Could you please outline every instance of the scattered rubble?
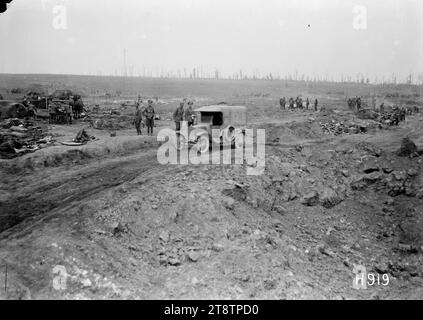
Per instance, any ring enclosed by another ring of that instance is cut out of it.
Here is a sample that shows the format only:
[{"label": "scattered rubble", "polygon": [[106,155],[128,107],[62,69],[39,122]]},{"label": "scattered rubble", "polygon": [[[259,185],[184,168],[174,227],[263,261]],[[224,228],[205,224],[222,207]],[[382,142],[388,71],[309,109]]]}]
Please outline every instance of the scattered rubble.
[{"label": "scattered rubble", "polygon": [[304,205],[309,206],[313,206],[317,204],[319,200],[319,196],[317,192],[316,191],[312,191],[303,196],[302,200],[301,198],[301,203]]},{"label": "scattered rubble", "polygon": [[30,121],[26,121],[15,118],[3,120],[0,124],[0,157],[10,159],[22,155],[29,152],[33,152],[37,150],[53,143],[54,141],[51,136],[46,135],[46,130]]},{"label": "scattered rubble", "polygon": [[399,157],[400,156],[407,156],[418,155],[417,151],[418,151],[416,144],[408,137],[404,137],[402,141],[401,146],[397,153]]},{"label": "scattered rubble", "polygon": [[[46,181],[29,184],[31,195],[19,186],[26,180],[8,182],[19,194],[19,210],[46,212],[53,218],[43,220],[42,228],[37,224],[16,243],[12,236],[3,242],[14,267],[27,268],[29,278],[34,279],[59,262],[65,264],[70,274],[76,274],[68,264],[79,257],[81,270],[94,270],[139,297],[203,297],[212,293],[219,297],[238,297],[245,291],[245,298],[270,298],[335,297],[360,298],[365,292],[351,289],[352,268],[359,263],[380,272],[402,277],[421,277],[421,244],[402,238],[405,227],[396,220],[411,220],[418,217],[420,212],[402,209],[404,202],[422,201],[408,196],[414,193],[423,198],[423,186],[415,183],[422,177],[418,158],[400,158],[386,148],[379,149],[376,142],[360,142],[360,136],[325,139],[316,143],[325,130],[332,135],[368,132],[379,125],[376,121],[344,120],[335,112],[326,112],[331,117],[329,121],[316,113],[314,118],[271,127],[275,145],[266,150],[266,170],[262,176],[247,176],[243,166],[162,167],[157,165],[155,154],[143,154],[75,166],[62,177],[47,177]],[[53,293],[62,297],[74,297],[78,294],[96,297],[110,297],[100,290],[97,279],[90,273],[72,280],[67,291]],[[92,113],[86,117],[101,127],[129,127],[131,116],[118,106],[118,113],[108,111],[104,115]],[[53,294],[34,280],[27,290],[36,298]],[[406,283],[395,280],[390,287],[393,296],[402,296]],[[79,131],[73,141],[83,143],[91,140],[89,129]],[[62,240],[64,251],[44,250],[53,238],[56,243]],[[25,132],[17,122],[6,129],[18,134]],[[126,298],[113,287],[113,298]],[[389,290],[381,291],[376,297],[385,298]],[[397,131],[392,130],[390,137],[398,139]],[[323,131],[318,121],[328,126]],[[9,213],[15,213],[8,207],[2,206]],[[15,225],[17,230],[28,224]],[[415,290],[418,285],[408,287]]]},{"label": "scattered rubble", "polygon": [[123,115],[117,115],[115,114],[107,116],[99,116],[91,114],[91,115],[83,120],[89,122],[94,129],[105,130],[120,130],[129,128],[132,124],[132,117]]},{"label": "scattered rubble", "polygon": [[365,133],[371,130],[375,130],[381,128],[379,123],[373,121],[364,123],[358,123],[347,120],[343,121],[337,121],[333,119],[327,122],[319,122],[319,124],[324,133],[329,134],[337,135],[344,134],[352,134]]},{"label": "scattered rubble", "polygon": [[116,236],[124,232],[125,230],[124,226],[119,222],[115,222],[111,224],[110,227],[112,234]]},{"label": "scattered rubble", "polygon": [[90,136],[86,133],[85,129],[81,129],[77,134],[73,140],[75,142],[81,143],[83,144],[91,140],[94,140],[95,138],[94,136]]},{"label": "scattered rubble", "polygon": [[319,196],[320,203],[321,203],[323,207],[327,208],[331,208],[343,201],[343,197],[337,193],[337,192],[330,188],[324,188],[322,192]]},{"label": "scattered rubble", "polygon": [[79,146],[87,143],[89,141],[97,139],[93,136],[88,135],[85,129],[81,129],[76,135],[75,138],[70,141],[65,141],[60,143],[67,146]]}]

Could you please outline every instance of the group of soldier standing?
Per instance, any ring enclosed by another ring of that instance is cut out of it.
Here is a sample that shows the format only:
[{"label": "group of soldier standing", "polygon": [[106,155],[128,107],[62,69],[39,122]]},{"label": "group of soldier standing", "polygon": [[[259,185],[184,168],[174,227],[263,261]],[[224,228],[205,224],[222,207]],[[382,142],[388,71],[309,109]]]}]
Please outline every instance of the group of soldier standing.
[{"label": "group of soldier standing", "polygon": [[[153,136],[154,120],[156,114],[153,105],[153,101],[149,99],[147,107],[144,107],[142,99],[139,96],[136,105],[136,110],[134,119],[134,123],[138,135],[142,135],[141,127],[143,123],[143,119],[145,119],[145,125],[147,128],[147,134]],[[193,109],[193,101],[189,100],[189,101],[185,98],[179,105],[177,109],[173,112],[173,119],[175,123],[176,131],[180,131],[182,121],[186,121],[189,127],[194,124],[195,115]]]},{"label": "group of soldier standing", "polygon": [[[296,108],[301,109],[301,110],[305,108],[307,110],[309,110],[310,106],[310,101],[308,97],[306,98],[305,103],[303,101],[301,97],[297,95],[297,97],[294,101],[294,98],[290,97],[287,104],[287,101],[285,97],[280,98],[280,107],[285,110],[287,105],[288,105],[288,109],[292,111]],[[318,111],[318,99],[316,98],[314,102],[314,111]]]},{"label": "group of soldier standing", "polygon": [[[359,111],[361,109],[362,105],[361,97],[354,97],[352,98],[348,98],[347,103],[350,110],[355,110]],[[373,99],[374,108],[375,110],[375,106],[376,102],[375,99]]]},{"label": "group of soldier standing", "polygon": [[143,107],[143,102],[139,96],[137,103],[136,101],[136,109],[134,122],[137,132],[138,136],[142,134],[141,129],[143,118],[145,119],[145,124],[147,128],[147,134],[152,136],[153,134],[154,123],[155,115],[155,111],[153,105],[153,101],[149,99],[147,103],[148,103],[147,107]]},{"label": "group of soldier standing", "polygon": [[[407,115],[420,114],[419,106],[401,106],[395,105],[391,107],[388,107],[388,110],[385,110],[384,102],[380,103],[378,111],[377,108],[376,98],[374,95],[371,101],[371,104],[374,112],[378,112],[380,119],[384,121],[390,125],[399,125],[400,122],[405,121]],[[363,109],[361,97],[355,97],[349,98],[347,100],[348,107],[350,110],[358,112]]]},{"label": "group of soldier standing", "polygon": [[384,107],[383,102],[380,107],[381,117],[386,120],[389,120],[391,125],[398,125],[400,121],[405,121],[407,115],[419,114],[420,112],[419,107],[415,106],[414,107],[394,106],[392,108],[392,112],[385,113],[384,111]]},{"label": "group of soldier standing", "polygon": [[[181,103],[180,101],[179,107],[174,111],[173,115],[173,119],[175,123],[175,125],[176,131],[180,131],[181,127],[181,122],[186,120],[188,127],[193,126],[195,118],[195,114],[192,107],[193,107],[193,101],[189,100],[188,102],[186,98],[185,97]],[[185,107],[185,104],[187,104],[187,107]]]}]

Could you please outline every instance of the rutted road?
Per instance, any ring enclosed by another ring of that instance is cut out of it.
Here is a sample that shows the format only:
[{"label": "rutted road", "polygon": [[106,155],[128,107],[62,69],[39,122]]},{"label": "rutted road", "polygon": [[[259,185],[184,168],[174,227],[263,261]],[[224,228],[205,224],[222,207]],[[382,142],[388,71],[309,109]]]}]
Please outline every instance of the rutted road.
[{"label": "rutted road", "polygon": [[102,161],[92,162],[87,165],[79,165],[59,175],[52,175],[46,179],[40,180],[32,178],[24,187],[18,189],[6,201],[0,202],[0,231],[3,237],[6,235],[5,230],[9,229],[30,217],[34,218],[43,216],[55,209],[67,206],[74,202],[80,201],[113,187],[132,180],[150,170],[150,174],[164,172],[164,167],[157,162],[156,151],[151,150],[150,152],[123,157],[119,157]]}]

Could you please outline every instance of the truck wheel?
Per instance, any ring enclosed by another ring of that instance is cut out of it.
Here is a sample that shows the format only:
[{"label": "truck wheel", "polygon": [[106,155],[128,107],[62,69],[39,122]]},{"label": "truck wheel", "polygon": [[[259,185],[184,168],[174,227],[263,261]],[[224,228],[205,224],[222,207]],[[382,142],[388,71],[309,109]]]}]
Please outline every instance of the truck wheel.
[{"label": "truck wheel", "polygon": [[194,146],[200,153],[204,153],[208,151],[210,147],[210,142],[208,136],[203,135],[198,138],[195,145]]},{"label": "truck wheel", "polygon": [[234,140],[233,139],[233,144],[234,148],[239,149],[244,147],[245,141],[245,133],[243,132],[236,132]]},{"label": "truck wheel", "polygon": [[235,135],[235,131],[236,129],[232,126],[228,126],[223,132],[223,142],[227,144],[233,143],[232,142],[233,140]]}]

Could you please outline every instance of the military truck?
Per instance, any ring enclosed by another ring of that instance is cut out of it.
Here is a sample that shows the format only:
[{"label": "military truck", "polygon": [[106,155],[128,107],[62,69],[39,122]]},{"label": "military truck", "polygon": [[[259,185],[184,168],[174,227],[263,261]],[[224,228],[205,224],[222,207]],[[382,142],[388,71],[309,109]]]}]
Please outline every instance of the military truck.
[{"label": "military truck", "polygon": [[49,119],[49,123],[62,124],[72,124],[73,118],[73,109],[71,103],[70,105],[70,100],[66,100],[52,99],[53,100],[49,100],[48,107]]},{"label": "military truck", "polygon": [[[243,146],[243,138],[247,124],[247,110],[245,106],[233,106],[220,104],[216,105],[204,106],[194,110],[195,114],[195,124],[186,130],[182,129],[179,133],[179,140],[178,149],[180,149],[187,145],[190,146],[195,146],[200,152],[204,152],[209,149],[212,144],[219,144],[223,146],[231,146],[237,148]],[[212,130],[217,130],[218,134],[213,137]],[[185,136],[184,132],[188,132],[188,136]]]}]

